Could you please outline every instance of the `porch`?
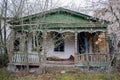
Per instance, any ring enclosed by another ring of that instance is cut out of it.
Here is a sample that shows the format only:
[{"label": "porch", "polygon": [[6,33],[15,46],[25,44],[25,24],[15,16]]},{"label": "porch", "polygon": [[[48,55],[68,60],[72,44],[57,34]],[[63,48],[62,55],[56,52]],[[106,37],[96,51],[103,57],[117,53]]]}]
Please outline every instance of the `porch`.
[{"label": "porch", "polygon": [[[71,64],[77,66],[84,66],[88,65],[93,66],[102,66],[107,64],[109,59],[108,48],[107,42],[105,38],[105,36],[106,36],[104,32],[96,32],[92,33],[86,32],[80,32],[76,33],[68,32],[60,33],[58,34],[62,36],[57,38],[61,40],[59,41],[59,40],[54,41],[55,34],[59,35],[57,34],[59,33],[54,31],[48,32],[44,35],[39,31],[39,33],[38,32],[37,30],[35,35],[34,31],[33,35],[34,34],[32,37],[31,33],[26,33],[22,35],[19,32],[19,35],[20,39],[24,39],[25,37],[31,35],[26,42],[24,41],[19,42],[19,45],[15,46],[14,50],[20,50],[18,51],[14,51],[14,52],[11,56],[11,63],[13,63],[15,65],[27,65],[38,66],[43,63],[48,64],[61,64],[59,65],[66,64]],[[40,45],[36,45],[35,42],[36,44],[36,38],[35,41],[33,40],[35,36],[40,34],[42,38],[41,40],[37,40],[37,41],[41,42]],[[26,48],[22,48],[23,45],[27,47],[27,51]],[[57,46],[54,45],[56,45],[56,41],[58,41],[60,42],[58,43],[57,42]],[[37,51],[36,48],[41,48]],[[62,43],[63,44],[59,44],[60,43]],[[35,49],[36,51],[34,51]],[[103,38],[100,38],[101,37]],[[62,39],[62,42],[61,41]],[[17,47],[19,48],[16,48]]]},{"label": "porch", "polygon": [[[35,66],[39,66],[42,64],[48,64],[65,65],[83,66],[107,66],[109,61],[109,57],[108,50],[109,52],[108,47],[109,49],[105,36],[106,38],[105,32],[102,32],[98,31],[90,33],[91,32],[76,32],[78,33],[71,32],[65,31],[67,32],[60,33],[53,31],[47,32],[43,34],[41,31],[36,31],[36,33],[26,33],[22,34],[18,32],[17,34],[19,35],[20,39],[21,39],[27,38],[24,36],[29,36],[28,39],[26,39],[26,42],[21,40],[21,42],[19,42],[19,45],[15,46],[13,54],[12,54],[10,59],[11,63],[17,66],[18,65],[24,65]],[[55,47],[56,43],[54,40],[55,34],[60,35],[61,35],[60,38],[59,37],[55,39],[57,40],[56,41],[59,41]],[[38,40],[34,39],[35,35],[40,35],[38,34],[42,34],[39,36],[43,38],[40,40]],[[38,41],[41,43],[38,45],[36,45],[36,41]],[[72,56],[72,60],[71,58],[70,56]],[[37,50],[35,49],[40,48]],[[62,43],[63,44],[59,44],[60,43]],[[59,40],[56,39],[61,39]],[[23,47],[24,44],[24,49]],[[14,51],[17,50],[19,51]],[[60,41],[62,40],[62,42]],[[16,48],[17,47],[19,48]],[[58,49],[60,50],[57,50]]]},{"label": "porch", "polygon": [[[43,64],[47,66],[48,65],[53,65],[51,66],[58,65],[62,65],[60,66],[65,65],[70,65],[82,67],[88,66],[97,67],[103,67],[108,66],[109,58],[109,54],[104,54],[97,53],[93,54],[80,54],[76,57],[78,57],[78,62],[76,63],[73,61],[69,60],[65,59],[67,60],[52,61],[46,60],[46,64]],[[12,58],[12,64],[13,64],[17,66],[23,65],[24,66],[28,65],[31,66],[40,66],[41,63],[44,63],[43,59],[40,59],[43,61],[39,62],[39,59],[38,54],[28,54],[28,58],[26,54],[16,53]]]}]

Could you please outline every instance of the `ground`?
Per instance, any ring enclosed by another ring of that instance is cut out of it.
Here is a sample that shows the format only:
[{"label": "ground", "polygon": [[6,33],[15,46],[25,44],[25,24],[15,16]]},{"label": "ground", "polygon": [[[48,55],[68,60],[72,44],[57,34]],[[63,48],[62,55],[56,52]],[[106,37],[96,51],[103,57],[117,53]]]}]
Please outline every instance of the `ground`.
[{"label": "ground", "polygon": [[[110,80],[108,79],[109,77],[107,73],[91,73],[79,72],[69,71],[64,73],[64,71],[60,73],[48,73],[40,75],[34,74],[29,74],[31,73],[27,74],[23,74],[17,73],[18,74],[14,73],[11,73],[7,71],[6,72],[6,68],[2,68],[1,70],[0,68],[0,80]],[[120,80],[120,73],[114,73],[116,74],[112,74],[110,77],[111,80]]]}]

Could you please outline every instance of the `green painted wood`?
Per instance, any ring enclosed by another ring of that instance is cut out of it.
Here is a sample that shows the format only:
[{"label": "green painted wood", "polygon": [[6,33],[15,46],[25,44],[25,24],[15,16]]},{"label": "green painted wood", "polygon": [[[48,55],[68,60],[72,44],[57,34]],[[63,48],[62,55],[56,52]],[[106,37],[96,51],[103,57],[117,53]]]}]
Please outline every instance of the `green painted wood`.
[{"label": "green painted wood", "polygon": [[83,17],[74,16],[69,14],[61,13],[55,13],[57,14],[47,15],[47,16],[37,20],[36,18],[36,20],[40,22],[49,22],[56,23],[54,22],[62,23],[60,22],[69,23],[69,22],[76,23],[86,23],[91,22],[87,20],[82,18]]},{"label": "green painted wood", "polygon": [[37,27],[35,26],[31,26],[27,25],[29,26],[18,26],[17,28],[17,26],[14,28],[12,29],[18,30],[22,30],[20,29],[27,30],[31,30],[29,31],[36,30],[49,30],[47,29],[52,30],[53,29],[58,30],[62,29],[67,30],[88,30],[92,31],[99,30],[106,31],[106,27],[90,27],[86,26],[88,27],[84,26],[83,27],[81,26],[71,26],[73,25],[69,26],[65,25],[67,26],[63,25],[59,26],[61,25],[52,26],[41,26]]},{"label": "green painted wood", "polygon": [[75,66],[84,67],[82,66],[86,66],[99,67],[105,67],[109,65],[108,63],[90,63],[90,64],[78,63],[79,64],[75,64]]},{"label": "green painted wood", "polygon": [[23,17],[22,17],[18,19],[11,20],[10,23],[14,23],[13,24],[17,22],[20,22],[21,20],[25,21],[29,21],[30,19],[34,19],[43,17],[49,15],[57,13],[65,13],[79,17],[81,17],[87,20],[93,21],[96,22],[103,22],[104,21],[106,23],[110,23],[108,21],[104,20],[101,20],[97,18],[84,14],[76,11],[74,11],[60,7],[58,8],[52,9],[35,14],[31,15],[30,15]]},{"label": "green painted wood", "polygon": [[[65,28],[78,29],[81,27],[84,27],[90,29],[92,28],[91,23],[92,25],[96,25],[94,23],[96,22],[101,25],[99,25],[93,26],[98,28],[94,28],[92,29],[97,29],[99,28],[100,29],[103,27],[107,27],[107,23],[102,23],[102,21],[99,21],[99,19],[93,17],[80,13],[66,9],[62,8],[58,8],[58,9],[51,10],[37,14],[24,17],[17,20],[12,21],[11,20],[12,24],[17,24],[19,25],[21,21],[19,20],[23,20],[23,23],[26,24],[31,24],[29,23],[35,24],[39,24],[39,25],[36,26],[38,27],[34,26],[27,25],[25,26],[16,26],[12,29],[18,30],[23,29],[27,30],[31,29],[32,26],[32,29],[37,29],[35,28],[42,29],[54,29],[52,28],[57,29],[61,28],[63,29]],[[52,23],[54,24],[44,25],[40,24],[41,23]],[[81,24],[68,24],[70,23],[83,23]],[[66,24],[55,24],[57,23],[68,23]],[[108,28],[103,28],[106,29]]]},{"label": "green painted wood", "polygon": [[[88,29],[86,28],[91,29],[102,29],[102,28],[106,29],[108,28],[104,28],[108,26],[105,24],[97,23],[97,24],[93,22],[92,22],[89,20],[85,19],[82,17],[74,16],[69,14],[63,13],[58,13],[56,14],[48,15],[45,17],[39,18],[35,18],[30,22],[33,24],[39,24],[39,25],[36,26],[38,27],[34,26],[27,25],[25,26],[17,26],[13,29],[17,30],[20,29],[18,30],[22,29],[26,29],[24,30],[31,29],[61,29],[59,28],[64,29],[68,28],[69,30],[69,28],[72,29],[78,29],[82,28],[86,29],[84,28]],[[27,21],[24,22],[27,24],[29,24],[29,22]],[[49,23],[47,24],[41,24],[39,23]],[[64,24],[61,24],[62,23]],[[71,24],[72,23],[74,24]]]}]

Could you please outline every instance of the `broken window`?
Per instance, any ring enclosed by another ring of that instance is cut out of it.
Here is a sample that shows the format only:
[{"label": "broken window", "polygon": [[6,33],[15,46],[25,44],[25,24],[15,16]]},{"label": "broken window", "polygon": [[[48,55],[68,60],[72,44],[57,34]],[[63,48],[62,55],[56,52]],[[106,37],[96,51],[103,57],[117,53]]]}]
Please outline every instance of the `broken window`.
[{"label": "broken window", "polygon": [[20,39],[21,38],[17,38],[14,42],[14,51],[19,51]]},{"label": "broken window", "polygon": [[42,44],[43,40],[42,36],[42,32],[37,32],[33,34],[32,41],[32,49],[33,51],[37,51],[38,48],[41,52],[42,50]]},{"label": "broken window", "polygon": [[21,35],[21,31],[17,31],[19,32],[15,32],[15,37],[16,37],[14,41],[14,51],[20,51],[20,43],[21,45],[20,39]]},{"label": "broken window", "polygon": [[61,33],[59,33],[55,32],[54,35],[54,42],[55,40],[54,44],[55,46],[54,51],[59,52],[64,52],[64,40]]}]

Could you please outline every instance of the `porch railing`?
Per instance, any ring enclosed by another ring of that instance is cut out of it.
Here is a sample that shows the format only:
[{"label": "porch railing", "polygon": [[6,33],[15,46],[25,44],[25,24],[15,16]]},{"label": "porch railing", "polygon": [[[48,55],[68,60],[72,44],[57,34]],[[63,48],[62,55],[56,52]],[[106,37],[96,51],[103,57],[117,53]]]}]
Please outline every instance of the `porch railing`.
[{"label": "porch railing", "polygon": [[98,53],[94,54],[80,54],[78,57],[78,63],[87,64],[107,64],[109,60],[109,54],[99,54],[101,53],[97,54]]},{"label": "porch railing", "polygon": [[[38,54],[32,54],[30,53],[27,55],[25,53],[24,54],[23,53],[17,52],[13,55],[12,60],[13,63],[18,63],[18,64],[26,64],[26,63],[29,63],[29,64],[38,64],[39,63],[39,57]],[[28,56],[28,57],[27,57]]]}]

